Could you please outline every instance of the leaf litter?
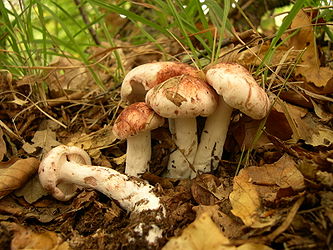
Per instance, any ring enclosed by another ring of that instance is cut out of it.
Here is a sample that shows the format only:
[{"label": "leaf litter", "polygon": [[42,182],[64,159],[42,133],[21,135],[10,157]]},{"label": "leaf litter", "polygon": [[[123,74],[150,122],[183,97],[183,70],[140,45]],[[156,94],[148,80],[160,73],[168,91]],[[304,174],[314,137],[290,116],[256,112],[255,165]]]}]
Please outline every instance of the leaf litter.
[{"label": "leaf litter", "polygon": [[[290,28],[300,29],[290,40],[277,48],[271,63],[271,69],[276,71],[278,76],[268,75],[272,87],[269,94],[275,101],[258,140],[254,142],[263,121],[254,121],[235,112],[232,120],[222,161],[212,173],[203,174],[192,180],[178,180],[161,177],[167,157],[174,145],[166,127],[152,133],[153,155],[150,172],[141,177],[154,185],[169,213],[165,234],[156,249],[280,249],[283,245],[293,249],[316,248],[328,248],[333,244],[330,235],[333,226],[333,191],[332,111],[329,107],[331,90],[332,70],[328,66],[320,64],[308,10],[298,13]],[[31,173],[27,173],[28,166],[10,169],[14,161],[20,158],[35,157],[39,159],[53,147],[62,144],[79,146],[88,152],[95,165],[107,166],[123,172],[126,156],[126,141],[117,141],[111,131],[116,115],[125,107],[120,103],[119,88],[121,81],[116,79],[117,66],[108,44],[101,47],[93,47],[88,50],[94,63],[94,70],[105,83],[107,91],[103,91],[97,87],[85,65],[80,61],[63,57],[56,58],[40,76],[26,76],[21,79],[8,79],[7,75],[2,80],[1,91],[9,89],[21,94],[3,94],[1,107],[0,154],[4,168],[0,169],[1,185],[13,184],[13,186],[2,186],[0,205],[0,236],[0,245],[18,249],[38,248],[42,246],[46,249],[94,249],[147,248],[146,241],[138,233],[132,245],[123,238],[132,234],[138,223],[114,201],[95,191],[83,190],[73,199],[67,202],[60,202],[47,195],[40,185],[34,167]],[[120,52],[126,71],[145,62],[161,61],[163,57],[154,44],[134,47],[119,40]],[[257,40],[248,44],[251,50],[234,50],[233,44],[222,49],[223,53],[233,52],[221,60],[234,60],[249,68],[258,67],[270,44],[269,39],[263,43]],[[27,98],[27,89],[43,80],[49,85],[49,91],[38,105]],[[168,40],[160,39],[170,57],[183,58],[178,54],[183,48]],[[243,169],[236,171],[238,162],[242,162],[244,150],[251,150],[251,156]],[[301,54],[301,59],[288,82],[282,87],[280,79],[286,77]],[[13,181],[18,176],[17,171],[21,174],[17,183]]]}]

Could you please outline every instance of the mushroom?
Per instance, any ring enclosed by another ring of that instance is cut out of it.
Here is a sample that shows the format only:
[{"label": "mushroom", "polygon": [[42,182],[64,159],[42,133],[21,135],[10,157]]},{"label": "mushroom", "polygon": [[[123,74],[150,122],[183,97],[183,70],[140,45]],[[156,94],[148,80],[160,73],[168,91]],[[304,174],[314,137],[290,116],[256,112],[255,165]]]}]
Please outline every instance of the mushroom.
[{"label": "mushroom", "polygon": [[137,102],[141,102],[145,100],[145,96],[148,90],[170,78],[175,76],[184,75],[198,76],[199,72],[193,67],[187,64],[179,62],[155,62],[153,63],[147,63],[136,67],[129,71],[125,77],[122,84],[121,89],[121,99],[126,102],[133,103]]},{"label": "mushroom", "polygon": [[[217,108],[213,114],[207,117],[193,165],[196,172],[209,172],[211,167],[216,168],[218,163],[221,158],[226,137],[228,128],[230,121],[233,108],[238,109],[245,114],[254,119],[263,119],[268,113],[270,106],[270,102],[268,97],[264,90],[257,83],[250,73],[241,65],[234,63],[220,63],[211,67],[207,70],[206,77],[207,82],[214,88],[219,95],[219,103]],[[191,177],[195,177],[195,173],[193,173]]]},{"label": "mushroom", "polygon": [[[170,78],[181,75],[190,75],[195,77],[200,76],[201,72],[195,68],[187,64],[179,62],[156,62],[152,63],[147,63],[136,67],[129,71],[125,77],[122,84],[121,89],[121,98],[122,100],[131,104],[137,102],[142,102],[145,100],[145,96],[148,90]],[[174,135],[174,119],[168,119],[169,125],[169,129],[172,135]]]},{"label": "mushroom", "polygon": [[202,79],[186,75],[171,78],[149,90],[146,95],[146,103],[158,114],[163,117],[175,119],[175,133],[174,138],[177,149],[173,152],[170,155],[166,176],[173,178],[189,178],[191,173],[191,169],[197,148],[197,133],[196,116],[208,116],[213,113],[217,105],[217,95],[213,89]]},{"label": "mushroom", "polygon": [[138,176],[147,171],[151,157],[151,130],[158,128],[164,124],[164,119],[158,115],[144,102],[139,102],[130,105],[122,111],[116,120],[113,127],[113,133],[120,139],[127,139],[126,164],[125,173],[131,176]]},{"label": "mushroom", "polygon": [[[131,213],[134,224],[140,224],[144,228],[147,235],[145,239],[149,245],[156,245],[162,236],[163,231],[161,227],[166,217],[166,211],[159,198],[153,192],[154,187],[144,181],[134,177],[129,177],[110,168],[95,166],[91,166],[90,158],[86,152],[78,147],[61,145],[50,150],[40,163],[39,170],[39,177],[41,185],[58,200],[67,201],[73,197],[79,187],[90,188],[94,189],[117,201],[122,208]],[[133,243],[133,237],[128,235],[129,244]],[[141,215],[145,212],[145,218]],[[142,218],[146,219],[143,223]]]},{"label": "mushroom", "polygon": [[164,209],[159,198],[153,192],[153,186],[137,178],[131,178],[110,168],[95,166],[91,166],[90,156],[83,150],[74,146],[70,146],[60,145],[50,150],[42,160],[39,167],[39,179],[42,186],[57,199],[61,201],[66,201],[74,197],[79,187],[91,188],[95,189],[109,197],[118,201],[121,207],[128,211],[140,213],[141,211]]}]

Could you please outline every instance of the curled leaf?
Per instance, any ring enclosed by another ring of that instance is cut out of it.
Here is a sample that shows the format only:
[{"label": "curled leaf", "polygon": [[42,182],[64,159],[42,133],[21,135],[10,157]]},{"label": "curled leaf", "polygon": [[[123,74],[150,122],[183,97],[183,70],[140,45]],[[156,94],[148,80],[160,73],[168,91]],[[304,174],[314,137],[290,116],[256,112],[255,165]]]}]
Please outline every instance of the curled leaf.
[{"label": "curled leaf", "polygon": [[292,197],[305,188],[304,177],[298,169],[296,164],[290,156],[284,155],[276,162],[272,164],[266,164],[260,167],[254,166],[248,167],[240,171],[239,175],[234,178],[233,192],[229,196],[230,201],[233,208],[232,213],[241,218],[245,225],[255,228],[261,228],[267,226],[274,225],[279,217],[277,213],[273,211],[268,211],[266,207],[262,204],[272,204],[277,202],[282,198]]},{"label": "curled leaf", "polygon": [[14,190],[15,190],[23,186],[29,179],[34,173],[36,173],[39,165],[39,161],[35,158],[31,157],[31,158],[17,160],[16,162],[9,166],[4,168],[0,168],[0,199],[2,198]]}]

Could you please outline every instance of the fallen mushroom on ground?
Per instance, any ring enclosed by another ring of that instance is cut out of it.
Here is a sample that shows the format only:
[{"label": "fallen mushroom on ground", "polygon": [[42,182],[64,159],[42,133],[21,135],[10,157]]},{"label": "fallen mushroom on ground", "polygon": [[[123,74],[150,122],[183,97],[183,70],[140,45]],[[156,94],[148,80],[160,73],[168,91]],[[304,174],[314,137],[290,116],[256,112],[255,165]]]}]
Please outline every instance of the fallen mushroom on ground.
[{"label": "fallen mushroom on ground", "polygon": [[41,185],[55,198],[61,201],[66,201],[72,198],[76,195],[76,191],[81,187],[94,189],[117,201],[123,209],[135,215],[139,215],[148,211],[152,218],[147,226],[143,221],[141,227],[148,228],[147,240],[148,244],[155,244],[162,235],[162,230],[158,225],[165,217],[165,208],[153,191],[154,187],[142,180],[134,177],[129,177],[110,168],[95,166],[91,166],[90,156],[83,150],[77,147],[61,145],[54,148],[47,153],[41,162],[39,169],[39,177]]},{"label": "fallen mushroom on ground", "polygon": [[125,173],[131,176],[137,177],[147,171],[149,166],[149,162],[151,158],[151,130],[158,128],[164,124],[164,119],[158,115],[144,102],[139,102],[130,105],[123,110],[115,121],[113,128],[113,133],[120,139],[127,139],[126,162]]},{"label": "fallen mushroom on ground", "polygon": [[209,68],[206,74],[206,80],[215,90],[219,96],[219,103],[215,112],[209,116],[206,120],[205,126],[201,135],[200,142],[194,162],[193,166],[196,172],[193,172],[192,177],[195,177],[196,173],[201,172],[207,172],[211,171],[211,166],[216,167],[221,158],[229,124],[233,108],[238,109],[245,114],[254,119],[263,119],[268,113],[270,106],[270,102],[268,97],[264,90],[257,83],[250,73],[241,65],[234,63],[219,63]]}]

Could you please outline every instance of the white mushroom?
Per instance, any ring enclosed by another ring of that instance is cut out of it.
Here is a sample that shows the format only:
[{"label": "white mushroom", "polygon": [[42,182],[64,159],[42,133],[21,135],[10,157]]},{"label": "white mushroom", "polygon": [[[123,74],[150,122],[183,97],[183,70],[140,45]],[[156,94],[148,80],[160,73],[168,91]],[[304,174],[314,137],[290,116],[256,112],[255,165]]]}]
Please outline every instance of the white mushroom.
[{"label": "white mushroom", "polygon": [[158,128],[164,124],[164,119],[158,115],[144,102],[139,102],[130,105],[122,111],[116,120],[113,127],[113,133],[120,139],[127,139],[126,163],[125,172],[128,175],[137,177],[147,171],[149,166],[149,162],[151,158],[151,130]]},{"label": "white mushroom", "polygon": [[131,178],[110,168],[95,166],[91,166],[90,158],[86,152],[78,147],[61,145],[50,150],[40,163],[39,170],[39,177],[41,185],[58,200],[67,201],[77,194],[76,192],[79,187],[92,188],[119,202],[120,206],[126,210],[132,212],[141,212],[147,210],[155,210],[163,208],[159,198],[153,193],[153,186],[137,178]]},{"label": "white mushroom", "polygon": [[[147,235],[146,240],[148,245],[156,245],[162,236],[163,230],[157,225],[163,225],[165,217],[165,209],[160,200],[153,192],[154,187],[144,181],[134,177],[129,177],[110,168],[90,165],[90,159],[87,153],[78,147],[61,145],[56,147],[49,151],[42,161],[39,167],[39,177],[41,185],[58,200],[65,201],[69,200],[76,194],[76,190],[81,187],[94,189],[117,201],[122,208],[134,215],[133,218],[139,220],[138,223],[142,223],[142,227],[147,228]],[[149,217],[147,221],[143,222],[141,214],[144,212]],[[133,239],[129,236],[129,243]]]},{"label": "white mushroom", "polygon": [[[268,113],[270,106],[270,102],[268,97],[264,90],[257,83],[250,73],[241,65],[233,63],[219,63],[209,68],[206,74],[206,80],[216,91],[219,95],[219,103],[215,112],[207,118],[201,137],[194,163],[194,168],[198,174],[198,172],[207,172],[211,171],[211,167],[216,168],[218,163],[221,158],[226,137],[228,128],[230,121],[233,108],[238,109],[245,114],[254,119],[263,119]],[[196,173],[193,173],[191,177],[195,177]]]},{"label": "white mushroom", "polygon": [[174,152],[171,153],[169,159],[167,177],[178,178],[189,178],[191,173],[191,166],[193,162],[197,148],[197,133],[196,116],[207,116],[213,113],[217,105],[217,96],[214,90],[208,85],[202,79],[186,75],[171,78],[149,90],[146,95],[146,103],[158,114],[163,117],[175,119],[175,133],[174,137],[177,148]]}]

